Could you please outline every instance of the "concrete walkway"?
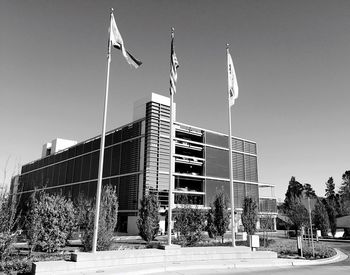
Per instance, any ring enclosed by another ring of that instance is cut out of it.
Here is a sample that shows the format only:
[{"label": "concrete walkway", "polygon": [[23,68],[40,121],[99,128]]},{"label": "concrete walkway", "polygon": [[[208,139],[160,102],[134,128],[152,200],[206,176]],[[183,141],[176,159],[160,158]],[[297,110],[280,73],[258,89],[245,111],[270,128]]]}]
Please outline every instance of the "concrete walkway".
[{"label": "concrete walkway", "polygon": [[162,263],[136,264],[119,267],[103,268],[96,268],[88,270],[74,272],[70,271],[69,274],[76,275],[90,275],[95,274],[112,275],[130,275],[153,274],[168,274],[177,271],[181,271],[190,270],[194,271],[199,270],[233,270],[237,269],[241,270],[254,268],[259,269],[266,269],[280,267],[288,268],[293,266],[314,265],[320,265],[333,263],[345,260],[348,256],[336,248],[337,255],[327,259],[313,260],[289,259],[249,259],[221,260],[193,261],[173,262]]}]

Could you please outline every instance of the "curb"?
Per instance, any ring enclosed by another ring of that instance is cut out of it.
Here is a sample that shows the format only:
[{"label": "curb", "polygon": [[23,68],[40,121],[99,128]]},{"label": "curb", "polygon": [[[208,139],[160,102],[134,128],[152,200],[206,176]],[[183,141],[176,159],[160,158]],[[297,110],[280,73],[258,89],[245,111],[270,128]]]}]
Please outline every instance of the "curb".
[{"label": "curb", "polygon": [[334,249],[337,253],[336,255],[326,259],[312,260],[298,260],[292,261],[292,265],[294,266],[311,265],[321,265],[333,263],[342,261],[348,258],[348,255],[347,255],[341,251],[335,248]]}]

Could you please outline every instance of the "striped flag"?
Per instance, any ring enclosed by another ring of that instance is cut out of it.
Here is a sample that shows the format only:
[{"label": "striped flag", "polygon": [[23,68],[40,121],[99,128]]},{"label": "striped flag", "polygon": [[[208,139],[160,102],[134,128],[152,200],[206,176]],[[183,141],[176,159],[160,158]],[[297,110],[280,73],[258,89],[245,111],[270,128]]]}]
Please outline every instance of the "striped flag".
[{"label": "striped flag", "polygon": [[175,53],[174,46],[174,29],[172,29],[171,40],[171,50],[170,73],[170,95],[174,95],[176,92],[177,73],[177,69],[179,66],[179,64]]},{"label": "striped flag", "polygon": [[235,99],[239,98],[238,97],[238,85],[235,71],[232,59],[228,49],[227,50],[227,56],[228,76],[228,88],[229,98],[229,102],[230,108],[233,104],[234,106]]},{"label": "striped flag", "polygon": [[122,38],[115,21],[113,13],[111,13],[111,20],[110,27],[111,25],[110,36],[110,42],[111,40],[113,46],[118,49],[121,50],[123,55],[128,63],[136,68],[137,68],[143,63],[137,59],[128,52],[125,48],[125,46]]}]

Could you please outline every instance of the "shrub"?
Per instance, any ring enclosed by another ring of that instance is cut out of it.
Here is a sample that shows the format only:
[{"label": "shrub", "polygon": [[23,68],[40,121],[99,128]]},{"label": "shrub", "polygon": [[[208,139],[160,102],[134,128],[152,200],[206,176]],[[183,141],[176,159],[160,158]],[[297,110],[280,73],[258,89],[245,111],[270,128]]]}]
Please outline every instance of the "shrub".
[{"label": "shrub", "polygon": [[54,252],[66,245],[66,242],[69,236],[75,227],[75,210],[71,201],[58,194],[51,195],[45,192],[35,192],[32,196],[28,218],[26,226],[28,234],[29,242],[34,250],[40,250],[46,252]]},{"label": "shrub", "polygon": [[205,228],[205,212],[197,208],[193,208],[186,204],[180,208],[175,208],[175,222],[174,229],[178,234],[177,242],[183,246],[190,246],[195,244],[202,240],[202,232]]},{"label": "shrub", "polygon": [[206,229],[208,232],[210,238],[216,237],[217,235],[222,237],[222,243],[223,241],[223,237],[226,232],[228,229],[230,221],[230,216],[228,209],[228,200],[225,194],[226,193],[220,192],[220,193],[216,195],[214,202],[211,205],[211,207],[207,213],[207,224]]},{"label": "shrub", "polygon": [[141,201],[141,207],[139,213],[139,218],[137,224],[139,230],[139,234],[142,238],[144,240],[148,243],[153,240],[156,236],[159,230],[159,204],[156,196],[152,194],[153,195],[146,195]]},{"label": "shrub", "polygon": [[216,238],[218,232],[217,231],[215,224],[215,219],[214,206],[215,205],[211,204],[209,209],[206,215],[207,224],[205,230],[206,228],[206,232],[207,231],[210,238]]},{"label": "shrub", "polygon": [[254,234],[256,230],[256,224],[258,219],[257,206],[256,202],[251,198],[249,197],[245,197],[244,200],[243,211],[241,216],[242,220],[242,223],[246,232],[250,235]]},{"label": "shrub", "polygon": [[[100,251],[107,250],[110,248],[114,230],[115,230],[117,223],[118,205],[118,201],[116,191],[111,185],[107,185],[103,187],[101,196],[101,200],[99,218],[99,225],[98,232],[97,245],[96,250]],[[94,227],[95,207],[94,205],[91,210],[88,214],[88,219],[86,227],[83,233],[82,243],[85,251],[91,251],[92,249],[93,231]]]},{"label": "shrub", "polygon": [[5,261],[8,257],[13,244],[16,238],[19,234],[19,231],[15,228],[17,224],[18,219],[15,218],[16,215],[17,205],[16,201],[13,201],[11,196],[4,192],[0,194],[0,262]]},{"label": "shrub", "polygon": [[318,200],[315,206],[315,208],[312,212],[312,217],[313,223],[314,223],[316,228],[321,230],[322,237],[323,236],[328,236],[329,224],[329,219],[328,214],[324,205],[320,200]]}]

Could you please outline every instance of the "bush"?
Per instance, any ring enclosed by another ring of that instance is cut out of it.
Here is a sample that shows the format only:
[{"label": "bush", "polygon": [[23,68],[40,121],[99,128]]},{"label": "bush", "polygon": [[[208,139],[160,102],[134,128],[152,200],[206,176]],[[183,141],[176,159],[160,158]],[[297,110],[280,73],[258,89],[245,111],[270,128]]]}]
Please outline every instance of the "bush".
[{"label": "bush", "polygon": [[258,218],[257,205],[255,201],[251,198],[250,197],[246,197],[244,198],[243,211],[241,216],[242,220],[242,223],[246,232],[250,235],[254,234],[256,231],[256,226]]},{"label": "bush", "polygon": [[195,244],[202,240],[202,233],[205,229],[205,212],[197,208],[192,208],[188,205],[185,204],[184,207],[175,209],[176,214],[175,215],[175,222],[174,229],[177,233],[178,237],[177,238],[178,243],[184,246],[190,246]]},{"label": "bush", "polygon": [[29,242],[32,247],[32,250],[38,250],[46,252],[54,252],[65,246],[69,236],[75,228],[75,210],[71,201],[58,194],[51,195],[45,192],[34,192],[31,199],[29,213],[26,226]]},{"label": "bush", "polygon": [[[267,247],[260,247],[259,250],[266,250],[278,252],[278,256],[282,258],[292,256],[297,256],[298,254],[297,248],[297,244],[296,240],[277,239],[279,240],[270,240]],[[329,258],[337,254],[334,249],[323,244],[319,243],[314,243],[315,255],[316,258]],[[312,259],[312,246],[307,244],[304,240],[302,244],[303,250],[303,256],[308,259]]]},{"label": "bush", "polygon": [[[111,242],[112,237],[117,224],[118,205],[118,201],[116,191],[111,185],[107,185],[103,187],[101,198],[100,210],[99,219],[99,225],[98,232],[97,245],[96,250],[99,251],[109,250],[112,243]],[[95,207],[94,205],[88,215],[88,221],[83,233],[82,243],[85,251],[91,251],[92,249],[93,231],[94,227]]]},{"label": "bush", "polygon": [[142,238],[144,240],[149,244],[155,238],[159,230],[159,204],[156,195],[146,195],[141,201],[141,207],[139,213],[139,218],[137,224],[139,230],[139,234]]},{"label": "bush", "polygon": [[217,235],[222,237],[222,243],[224,235],[228,229],[230,221],[230,215],[228,209],[228,200],[225,194],[226,193],[220,192],[222,193],[217,194],[213,203],[211,207],[207,213],[207,224],[206,229],[210,238],[216,237]]},{"label": "bush", "polygon": [[6,193],[1,193],[0,196],[0,262],[7,260],[13,244],[16,238],[19,234],[18,230],[15,229],[18,219],[15,218],[17,207],[17,203],[11,199],[13,198]]}]

